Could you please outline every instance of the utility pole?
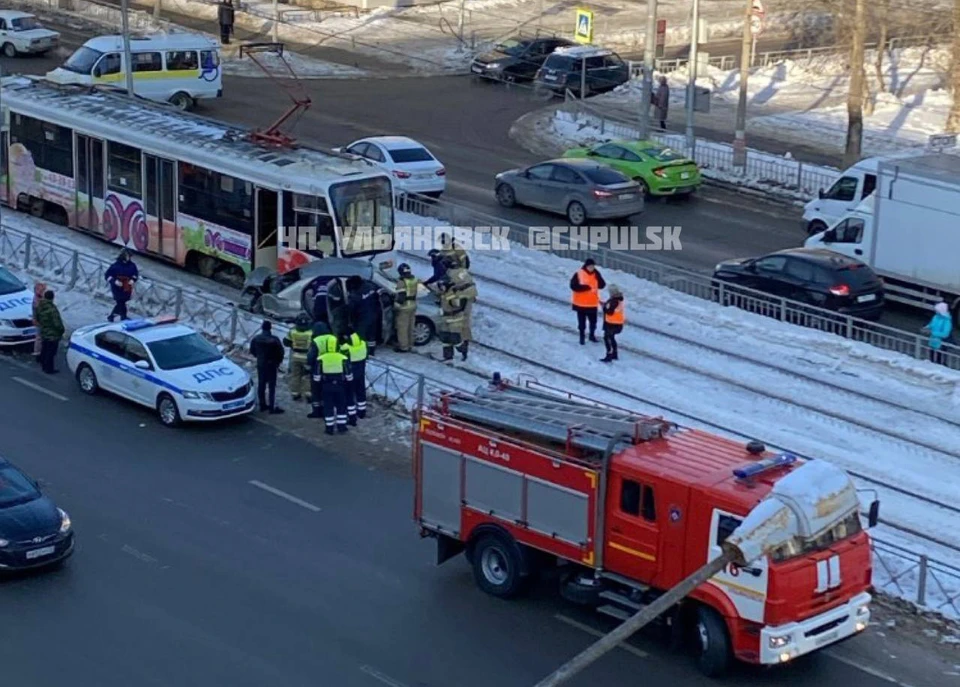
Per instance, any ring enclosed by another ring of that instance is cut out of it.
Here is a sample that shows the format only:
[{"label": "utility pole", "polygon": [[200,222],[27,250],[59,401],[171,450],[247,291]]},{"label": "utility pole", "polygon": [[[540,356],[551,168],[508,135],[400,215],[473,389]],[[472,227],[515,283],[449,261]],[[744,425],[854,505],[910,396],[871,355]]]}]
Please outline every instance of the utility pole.
[{"label": "utility pole", "polygon": [[154,0],[153,15],[156,19],[160,17],[161,11],[162,0]]},{"label": "utility pole", "polygon": [[647,0],[647,22],[644,55],[644,71],[642,85],[640,121],[640,140],[648,139],[650,128],[650,110],[653,88],[653,77],[656,49],[657,0]]},{"label": "utility pole", "polygon": [[126,88],[128,96],[134,97],[134,86],[132,56],[130,42],[128,14],[129,12],[129,0],[122,0],[122,32],[125,68],[125,74]]},{"label": "utility pole", "polygon": [[740,82],[739,98],[736,116],[736,128],[734,146],[733,164],[737,167],[746,168],[746,139],[745,135],[746,119],[746,111],[748,99],[748,77],[751,64],[752,42],[752,29],[751,22],[753,11],[753,0],[745,0],[745,8],[741,49]]},{"label": "utility pole", "polygon": [[699,0],[693,0],[692,16],[691,21],[692,25],[690,46],[688,62],[688,78],[686,112],[686,143],[691,158],[695,157],[694,108],[696,93],[696,84],[698,73],[698,47],[700,39],[699,25],[700,21],[699,12]]},{"label": "utility pole", "polygon": [[853,39],[851,48],[850,65],[851,71],[847,106],[848,114],[848,126],[844,159],[844,166],[849,167],[859,161],[861,154],[863,123],[864,81],[865,21],[865,0],[855,0],[855,12],[853,26]]},{"label": "utility pole", "polygon": [[279,8],[279,4],[278,0],[273,0],[273,31],[272,31],[274,43],[279,43],[279,25],[280,19]]},{"label": "utility pole", "polygon": [[456,52],[463,52],[464,48],[465,11],[465,0],[460,0],[458,18],[458,32],[459,44]]}]

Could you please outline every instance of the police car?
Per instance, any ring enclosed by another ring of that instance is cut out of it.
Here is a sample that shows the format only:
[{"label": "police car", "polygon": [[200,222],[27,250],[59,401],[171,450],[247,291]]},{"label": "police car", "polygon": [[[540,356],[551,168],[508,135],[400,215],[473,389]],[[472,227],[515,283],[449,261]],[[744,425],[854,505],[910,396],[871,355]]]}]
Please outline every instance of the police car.
[{"label": "police car", "polygon": [[32,343],[36,335],[36,328],[34,327],[32,310],[33,294],[30,289],[13,274],[4,268],[0,267],[0,347],[12,347]]},{"label": "police car", "polygon": [[161,423],[174,427],[184,421],[211,421],[250,413],[256,405],[255,391],[249,375],[200,334],[191,328],[178,323],[173,316],[85,326],[78,329],[71,335],[67,353],[68,367],[74,374],[82,391],[91,395],[103,390],[157,410]]}]

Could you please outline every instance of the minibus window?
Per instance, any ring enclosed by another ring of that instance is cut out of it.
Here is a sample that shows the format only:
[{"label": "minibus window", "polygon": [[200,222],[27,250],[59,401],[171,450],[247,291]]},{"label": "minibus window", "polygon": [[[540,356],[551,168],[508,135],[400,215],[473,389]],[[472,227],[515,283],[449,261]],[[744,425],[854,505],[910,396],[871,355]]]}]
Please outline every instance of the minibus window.
[{"label": "minibus window", "polygon": [[104,53],[87,47],[79,47],[65,62],[62,66],[66,70],[85,75],[90,75],[94,66]]},{"label": "minibus window", "polygon": [[166,54],[166,63],[168,71],[186,71],[197,70],[199,66],[197,51],[168,51]]}]

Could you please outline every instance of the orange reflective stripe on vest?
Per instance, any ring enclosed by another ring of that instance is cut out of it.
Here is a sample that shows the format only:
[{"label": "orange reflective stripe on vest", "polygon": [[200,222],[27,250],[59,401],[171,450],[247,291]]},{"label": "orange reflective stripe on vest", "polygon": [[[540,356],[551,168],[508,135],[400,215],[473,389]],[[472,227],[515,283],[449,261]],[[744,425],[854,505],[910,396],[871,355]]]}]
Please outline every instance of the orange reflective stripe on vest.
[{"label": "orange reflective stripe on vest", "polygon": [[605,323],[615,325],[623,325],[625,322],[625,305],[622,299],[618,304],[614,312],[605,314],[604,319]]},{"label": "orange reflective stripe on vest", "polygon": [[577,278],[580,284],[591,287],[589,291],[572,291],[572,302],[575,307],[591,308],[598,308],[600,303],[598,283],[596,275],[582,269],[577,272]]}]

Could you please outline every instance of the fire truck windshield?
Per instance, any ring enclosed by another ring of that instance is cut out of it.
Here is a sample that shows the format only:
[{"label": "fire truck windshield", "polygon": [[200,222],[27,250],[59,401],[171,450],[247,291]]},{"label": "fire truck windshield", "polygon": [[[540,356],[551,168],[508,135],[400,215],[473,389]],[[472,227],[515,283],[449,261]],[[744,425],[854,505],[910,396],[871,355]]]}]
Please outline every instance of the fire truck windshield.
[{"label": "fire truck windshield", "polygon": [[862,526],[859,513],[853,513],[846,519],[824,534],[814,539],[805,539],[795,538],[778,547],[771,552],[770,557],[773,562],[782,562],[815,552],[821,551],[832,545],[862,532]]}]

